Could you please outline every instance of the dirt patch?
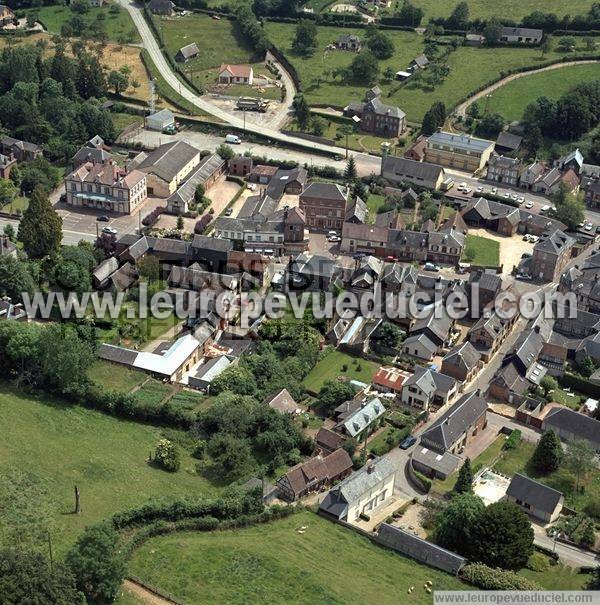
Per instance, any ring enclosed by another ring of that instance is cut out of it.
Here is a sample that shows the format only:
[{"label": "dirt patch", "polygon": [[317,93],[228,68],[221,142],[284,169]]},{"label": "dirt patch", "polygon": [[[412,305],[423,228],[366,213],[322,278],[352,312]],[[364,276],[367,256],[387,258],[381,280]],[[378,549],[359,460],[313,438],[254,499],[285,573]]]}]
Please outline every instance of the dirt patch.
[{"label": "dirt patch", "polygon": [[175,602],[159,596],[140,585],[130,580],[125,579],[122,586],[124,591],[134,596],[141,603],[152,605],[171,605]]},{"label": "dirt patch", "polygon": [[394,522],[395,525],[414,532],[422,538],[427,538],[427,532],[421,525],[421,513],[426,509],[420,504],[417,503],[410,505],[401,518]]},{"label": "dirt patch", "polygon": [[128,66],[131,70],[129,74],[130,82],[136,82],[140,85],[136,88],[130,85],[124,94],[139,99],[148,100],[150,92],[148,75],[140,57],[140,49],[132,46],[113,44],[108,44],[102,57],[102,63],[110,70],[118,70],[124,66]]}]

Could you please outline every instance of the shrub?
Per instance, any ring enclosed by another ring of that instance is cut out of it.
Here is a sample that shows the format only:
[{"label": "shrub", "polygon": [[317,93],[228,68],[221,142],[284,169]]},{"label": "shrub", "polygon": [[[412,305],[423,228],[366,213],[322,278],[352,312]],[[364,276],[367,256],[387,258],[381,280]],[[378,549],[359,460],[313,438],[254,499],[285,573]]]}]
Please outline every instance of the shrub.
[{"label": "shrub", "polygon": [[207,214],[199,219],[196,223],[193,231],[197,234],[202,234],[211,222],[211,215]]},{"label": "shrub", "polygon": [[548,570],[550,566],[550,562],[549,558],[545,555],[539,552],[534,552],[529,558],[527,564],[527,568],[533,571],[538,572],[544,572]]},{"label": "shrub", "polygon": [[423,490],[427,493],[429,492],[432,486],[432,481],[427,477],[421,473],[415,470],[414,469],[414,474],[417,479],[420,483]]},{"label": "shrub", "polygon": [[503,448],[505,450],[511,450],[516,448],[521,439],[522,435],[521,431],[518,429],[514,429],[510,435],[505,442]]},{"label": "shrub", "polygon": [[166,439],[163,439],[158,442],[154,456],[154,461],[161,467],[170,472],[176,472],[179,470],[181,463],[179,449],[170,441]]},{"label": "shrub", "polygon": [[484,590],[523,590],[527,591],[538,590],[544,590],[541,586],[534,582],[514,572],[491,568],[484,564],[478,563],[466,565],[459,573],[460,577],[465,581]]},{"label": "shrub", "polygon": [[584,508],[584,512],[591,517],[597,520],[600,520],[600,501],[595,500],[591,500],[586,504]]},{"label": "shrub", "polygon": [[165,213],[166,207],[159,206],[143,218],[142,224],[149,227],[153,226],[158,220],[161,214]]}]

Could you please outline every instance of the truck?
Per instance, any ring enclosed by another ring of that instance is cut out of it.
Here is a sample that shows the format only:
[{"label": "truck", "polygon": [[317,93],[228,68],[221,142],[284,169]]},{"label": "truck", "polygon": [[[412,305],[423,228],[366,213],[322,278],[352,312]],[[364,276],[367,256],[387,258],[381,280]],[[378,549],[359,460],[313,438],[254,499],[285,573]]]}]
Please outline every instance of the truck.
[{"label": "truck", "polygon": [[225,138],[225,142],[229,144],[241,144],[241,140],[239,136],[231,134],[227,134]]},{"label": "truck", "polygon": [[441,183],[440,188],[443,191],[447,191],[451,189],[454,183],[453,179],[449,177],[448,177]]},{"label": "truck", "polygon": [[247,111],[251,111],[266,112],[269,106],[269,101],[262,98],[246,97],[239,97],[236,104],[238,110]]}]

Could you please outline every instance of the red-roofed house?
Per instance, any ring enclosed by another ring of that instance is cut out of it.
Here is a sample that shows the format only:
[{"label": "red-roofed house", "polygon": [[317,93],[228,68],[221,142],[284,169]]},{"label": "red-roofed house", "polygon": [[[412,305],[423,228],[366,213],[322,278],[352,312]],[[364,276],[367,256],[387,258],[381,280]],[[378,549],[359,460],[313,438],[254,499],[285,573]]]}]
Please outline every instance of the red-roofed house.
[{"label": "red-roofed house", "polygon": [[397,394],[401,393],[404,382],[410,377],[410,373],[391,366],[381,366],[373,379],[373,384],[377,390],[385,392],[391,392]]},{"label": "red-roofed house", "polygon": [[238,65],[222,64],[219,70],[218,82],[222,84],[245,84],[252,85],[253,81],[253,70],[251,66],[247,65]]}]

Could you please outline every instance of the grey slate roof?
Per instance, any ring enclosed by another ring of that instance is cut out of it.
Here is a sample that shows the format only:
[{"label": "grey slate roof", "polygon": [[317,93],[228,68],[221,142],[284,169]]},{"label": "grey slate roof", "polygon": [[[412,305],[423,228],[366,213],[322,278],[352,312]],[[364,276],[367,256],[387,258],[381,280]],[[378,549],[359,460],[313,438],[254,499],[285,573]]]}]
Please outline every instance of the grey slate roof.
[{"label": "grey slate roof", "polygon": [[338,518],[343,518],[347,512],[348,505],[355,502],[377,485],[388,478],[396,472],[396,468],[392,462],[386,458],[379,458],[367,464],[331,489],[320,505],[320,509]]},{"label": "grey slate roof", "polygon": [[447,477],[453,473],[463,461],[460,457],[448,452],[441,455],[436,451],[427,448],[421,444],[414,448],[410,456],[413,461],[437,472]]},{"label": "grey slate roof", "polygon": [[456,382],[454,378],[438,372],[432,369],[420,366],[416,366],[413,373],[405,382],[403,387],[414,385],[418,386],[423,392],[430,396],[437,392],[447,393],[455,386]]},{"label": "grey slate roof", "polygon": [[530,28],[514,27],[501,27],[501,36],[516,36],[526,38],[532,38],[541,39],[543,35],[543,30],[539,29]]},{"label": "grey slate roof", "polygon": [[391,525],[387,523],[381,523],[376,539],[377,542],[389,548],[401,553],[429,566],[451,573],[456,574],[466,564],[467,560],[457,554],[442,548],[407,531]]},{"label": "grey slate roof", "polygon": [[387,411],[379,398],[374,398],[366,404],[355,411],[344,419],[336,428],[344,428],[349,435],[353,437],[359,434],[369,425],[375,420],[383,415]]},{"label": "grey slate roof", "polygon": [[586,440],[598,448],[600,447],[600,421],[570,409],[562,407],[558,407],[551,410],[546,416],[543,421],[543,426],[544,430],[551,428],[557,431],[563,431],[573,435],[577,438]]},{"label": "grey slate roof", "polygon": [[359,196],[354,201],[348,204],[346,212],[345,221],[354,221],[360,223],[365,223],[367,215],[368,210],[367,205]]},{"label": "grey slate roof", "polygon": [[531,508],[540,510],[549,513],[553,513],[558,505],[563,494],[556,490],[517,472],[513,477],[507,489],[506,494],[524,503],[529,504]]},{"label": "grey slate roof", "polygon": [[192,249],[207,249],[215,251],[227,252],[232,249],[233,245],[230,240],[223,239],[202,235],[195,234],[192,243]]},{"label": "grey slate roof", "polygon": [[168,199],[170,200],[175,199],[188,204],[194,197],[196,188],[199,184],[203,184],[224,165],[225,161],[217,154],[212,154],[201,159],[199,164],[191,175],[187,179],[183,185]]},{"label": "grey slate roof", "polygon": [[540,251],[546,253],[557,255],[563,253],[566,248],[570,248],[574,244],[575,240],[560,230],[557,229],[545,236],[536,243],[534,247],[534,251]]},{"label": "grey slate roof", "polygon": [[347,195],[345,188],[338,184],[325,182],[313,182],[308,185],[301,195],[301,198],[305,197],[310,198],[324,199],[336,201],[346,201]]},{"label": "grey slate roof", "polygon": [[432,164],[427,162],[420,162],[400,157],[386,156],[382,163],[382,174],[386,179],[386,173],[395,175],[400,178],[413,178],[436,182],[440,175],[444,173],[444,168],[436,164]]},{"label": "grey slate roof", "polygon": [[518,135],[505,131],[501,131],[496,140],[496,145],[508,149],[513,150],[517,150],[520,146],[522,141],[522,137]]},{"label": "grey slate roof", "polygon": [[481,358],[480,354],[471,343],[470,341],[465,341],[465,342],[456,346],[448,352],[448,354],[443,358],[443,362],[447,362],[451,364],[465,369],[469,371],[476,367]]},{"label": "grey slate roof", "polygon": [[199,156],[199,150],[183,141],[176,141],[162,145],[148,154],[136,168],[142,172],[154,174],[167,182],[171,182],[186,164],[193,160],[195,156]]},{"label": "grey slate roof", "polygon": [[138,352],[133,350],[104,343],[100,347],[98,351],[98,357],[105,360],[131,366],[134,362],[138,355]]},{"label": "grey slate roof", "polygon": [[177,55],[179,55],[186,59],[194,57],[199,54],[199,50],[196,43],[191,43],[179,49]]},{"label": "grey slate roof", "polygon": [[441,452],[445,452],[464,432],[471,425],[487,411],[487,402],[474,392],[462,396],[454,405],[441,416],[427,429],[422,434],[422,438],[435,445]]}]

